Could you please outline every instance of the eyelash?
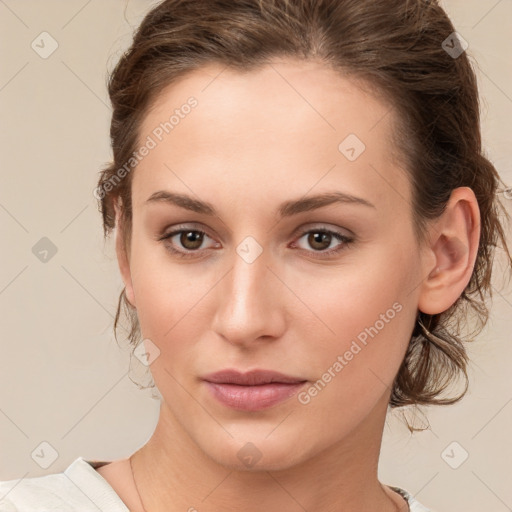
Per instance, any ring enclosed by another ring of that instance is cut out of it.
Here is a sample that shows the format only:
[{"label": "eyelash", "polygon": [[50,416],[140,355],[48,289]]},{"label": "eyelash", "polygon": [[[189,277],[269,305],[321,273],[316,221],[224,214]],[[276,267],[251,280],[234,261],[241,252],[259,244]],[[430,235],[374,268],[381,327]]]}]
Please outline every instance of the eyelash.
[{"label": "eyelash", "polygon": [[[323,251],[310,251],[303,249],[300,249],[304,251],[316,254],[315,258],[325,259],[338,254],[345,250],[354,242],[354,238],[349,237],[338,232],[322,228],[316,228],[303,231],[298,235],[298,240],[308,233],[316,233],[329,234],[342,243],[337,248]],[[177,229],[157,239],[160,241],[165,242],[170,239],[175,235],[187,232],[199,233],[203,235],[209,236],[206,232],[200,229],[194,229],[190,228],[184,229],[180,226],[181,229]],[[166,242],[166,246],[169,251],[178,257],[184,259],[197,257],[197,253],[201,250],[190,251],[186,252],[181,250],[176,249]]]}]

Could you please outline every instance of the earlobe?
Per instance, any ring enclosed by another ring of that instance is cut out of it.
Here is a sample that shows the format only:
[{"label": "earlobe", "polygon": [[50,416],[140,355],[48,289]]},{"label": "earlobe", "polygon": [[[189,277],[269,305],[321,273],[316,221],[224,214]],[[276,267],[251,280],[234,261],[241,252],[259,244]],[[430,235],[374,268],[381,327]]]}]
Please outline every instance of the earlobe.
[{"label": "earlobe", "polygon": [[124,239],[122,235],[122,207],[118,204],[117,199],[114,200],[115,216],[115,240],[116,252],[121,275],[125,286],[125,294],[127,299],[132,306],[136,309],[136,304],[131,277],[131,272],[129,258],[125,246]]},{"label": "earlobe", "polygon": [[[425,268],[423,275],[427,275],[422,284],[418,305],[418,309],[424,313],[433,315],[445,311],[456,302],[470,281],[477,255],[480,235],[480,213],[477,200],[472,190],[468,187],[459,187],[453,191],[444,212],[431,228],[430,244],[426,249],[429,253],[429,267]],[[432,266],[432,254],[435,259]]]}]

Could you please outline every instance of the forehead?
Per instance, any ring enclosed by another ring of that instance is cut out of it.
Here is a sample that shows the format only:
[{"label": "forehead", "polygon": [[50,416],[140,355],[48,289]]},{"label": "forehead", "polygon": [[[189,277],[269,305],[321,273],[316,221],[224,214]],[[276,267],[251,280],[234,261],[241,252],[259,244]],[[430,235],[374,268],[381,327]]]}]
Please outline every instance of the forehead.
[{"label": "forehead", "polygon": [[[327,189],[344,185],[345,190],[369,198],[372,202],[392,204],[399,196],[408,196],[408,182],[403,172],[392,159],[391,132],[395,114],[389,104],[375,97],[363,83],[317,62],[286,59],[273,61],[255,70],[240,72],[219,64],[210,64],[188,74],[161,91],[144,120],[139,133],[140,145],[151,138],[156,145],[136,168],[133,184],[134,205],[143,201],[156,189],[178,187],[185,193],[184,182],[177,177],[183,176],[198,194],[216,185],[233,185],[240,194],[247,187],[253,194],[268,191],[269,185],[295,195],[305,195],[311,187]],[[195,107],[189,108],[190,98],[195,98]]]}]

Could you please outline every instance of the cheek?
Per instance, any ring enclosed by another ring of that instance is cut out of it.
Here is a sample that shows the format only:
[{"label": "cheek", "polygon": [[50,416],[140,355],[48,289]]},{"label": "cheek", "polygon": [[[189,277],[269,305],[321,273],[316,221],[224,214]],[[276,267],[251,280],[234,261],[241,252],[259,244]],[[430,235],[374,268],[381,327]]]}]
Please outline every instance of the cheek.
[{"label": "cheek", "polygon": [[162,372],[164,365],[170,372],[179,367],[187,367],[189,359],[193,362],[191,349],[195,342],[205,336],[204,332],[208,327],[209,312],[207,308],[211,300],[208,296],[221,276],[208,265],[194,264],[177,264],[159,244],[145,240],[134,246],[132,254],[132,282],[137,304],[137,313],[143,338],[149,338],[158,346],[161,356],[151,366],[153,372]]},{"label": "cheek", "polygon": [[143,336],[152,339],[162,339],[178,320],[183,313],[177,298],[189,297],[190,290],[185,281],[178,275],[179,270],[175,265],[171,266],[165,256],[165,252],[158,242],[135,237],[132,249],[131,270],[131,279],[137,306],[137,313]]},{"label": "cheek", "polygon": [[312,358],[312,373],[316,383],[302,396],[302,404],[311,403],[314,414],[325,414],[328,410],[331,421],[338,411],[342,421],[343,407],[349,407],[357,417],[356,409],[362,415],[369,410],[386,391],[390,390],[408,345],[416,314],[415,296],[411,292],[410,275],[415,272],[414,258],[402,256],[409,252],[390,246],[373,251],[370,256],[361,258],[357,263],[340,270],[338,277],[333,277],[322,293],[317,293],[315,304],[322,320],[335,333],[318,339],[317,350]]},{"label": "cheek", "polygon": [[[396,301],[402,304],[410,290],[409,277],[412,270],[411,260],[405,258],[394,247],[390,246],[374,247],[358,254],[345,264],[327,274],[319,281],[308,281],[304,289],[305,296],[319,314],[318,316],[336,333],[335,337],[344,339],[354,336],[379,320],[381,314],[385,314],[387,310],[391,310],[388,316],[393,316],[393,305]],[[406,299],[411,302],[411,296]]]}]

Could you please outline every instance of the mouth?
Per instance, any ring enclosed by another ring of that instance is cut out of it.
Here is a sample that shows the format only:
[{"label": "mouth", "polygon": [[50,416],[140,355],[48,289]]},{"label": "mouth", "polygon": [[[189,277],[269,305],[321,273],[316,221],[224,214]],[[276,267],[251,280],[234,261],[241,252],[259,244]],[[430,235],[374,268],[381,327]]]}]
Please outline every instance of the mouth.
[{"label": "mouth", "polygon": [[227,369],[207,375],[203,379],[212,396],[223,405],[233,409],[249,411],[256,411],[272,407],[286,400],[297,393],[307,380],[302,378],[287,375],[269,370],[253,370],[249,372],[243,373],[233,369]]}]

